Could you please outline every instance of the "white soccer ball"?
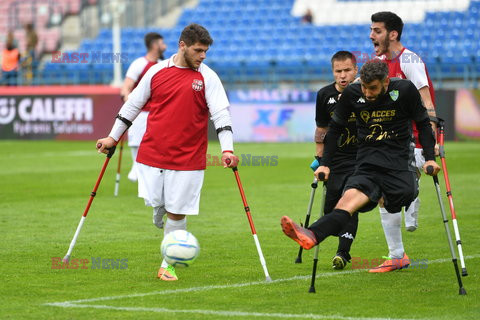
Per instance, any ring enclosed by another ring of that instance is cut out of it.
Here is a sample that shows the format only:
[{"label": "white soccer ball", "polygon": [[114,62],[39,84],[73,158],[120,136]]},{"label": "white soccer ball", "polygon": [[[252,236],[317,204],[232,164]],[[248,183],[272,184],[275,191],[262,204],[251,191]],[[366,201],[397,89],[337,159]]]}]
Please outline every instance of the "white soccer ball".
[{"label": "white soccer ball", "polygon": [[198,241],[193,235],[193,234],[185,230],[176,230],[167,234],[164,238],[161,244],[161,252],[163,256],[167,263],[174,266],[188,266],[193,263],[198,256],[200,251],[200,247]]}]

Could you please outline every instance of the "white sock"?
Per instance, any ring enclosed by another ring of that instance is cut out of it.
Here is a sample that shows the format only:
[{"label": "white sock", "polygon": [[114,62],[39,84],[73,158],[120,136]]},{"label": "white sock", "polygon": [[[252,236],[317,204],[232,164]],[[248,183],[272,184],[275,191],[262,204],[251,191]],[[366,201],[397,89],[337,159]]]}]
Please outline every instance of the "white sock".
[{"label": "white sock", "polygon": [[394,213],[390,213],[384,208],[380,208],[381,220],[384,231],[385,236],[389,250],[389,257],[398,259],[403,258],[404,250],[401,231],[401,223],[402,219],[401,212]]},{"label": "white sock", "polygon": [[[186,230],[186,216],[184,219],[180,220],[173,220],[167,217],[167,220],[165,224],[164,231],[164,236],[168,234],[170,232],[177,230]],[[161,266],[162,268],[166,268],[168,267],[168,263],[164,260],[163,259]]]}]

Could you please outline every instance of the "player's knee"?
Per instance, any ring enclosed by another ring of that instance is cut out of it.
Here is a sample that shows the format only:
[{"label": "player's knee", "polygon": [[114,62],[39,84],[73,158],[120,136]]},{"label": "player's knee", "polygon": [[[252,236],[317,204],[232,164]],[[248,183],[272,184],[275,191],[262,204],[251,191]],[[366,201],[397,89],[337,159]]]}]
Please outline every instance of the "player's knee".
[{"label": "player's knee", "polygon": [[183,220],[185,217],[185,215],[180,214],[176,214],[168,212],[167,213],[167,217],[172,220],[178,221],[179,220]]}]

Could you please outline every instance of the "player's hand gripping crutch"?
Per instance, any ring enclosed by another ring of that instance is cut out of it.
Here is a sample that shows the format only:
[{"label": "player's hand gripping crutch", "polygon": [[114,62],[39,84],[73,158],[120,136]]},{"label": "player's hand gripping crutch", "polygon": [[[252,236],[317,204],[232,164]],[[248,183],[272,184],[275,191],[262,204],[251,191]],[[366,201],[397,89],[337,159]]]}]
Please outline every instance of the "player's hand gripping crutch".
[{"label": "player's hand gripping crutch", "polygon": [[[62,261],[65,263],[68,263],[80,232],[95,196],[98,188],[102,179],[109,162],[115,151],[117,143],[119,142],[115,142],[113,146],[107,149],[108,151],[106,158],[102,167],[99,175],[92,191],[89,199],[76,230],[71,242],[68,250]],[[121,140],[126,131],[125,131],[120,138],[119,141]],[[96,147],[101,148],[102,146],[101,144]]]},{"label": "player's hand gripping crutch", "polygon": [[[243,203],[244,207],[249,223],[254,240],[262,267],[267,281],[268,282],[272,281],[267,268],[266,263],[257,235],[253,221],[250,211],[243,188],[238,171],[238,169],[236,166],[231,168],[234,174],[239,190]],[[230,166],[231,161],[228,157],[225,161]]]},{"label": "player's hand gripping crutch", "polygon": [[[443,202],[441,197],[441,193],[439,185],[438,176],[433,174],[433,180],[438,200],[443,221],[452,257],[452,262],[453,262],[459,287],[459,295],[466,295],[466,291],[463,285],[458,266],[457,259],[448,224],[448,220],[446,215]],[[426,167],[427,174],[432,175],[435,169],[431,166]]]},{"label": "player's hand gripping crutch", "polygon": [[[317,268],[319,251],[319,246],[317,245],[315,249],[313,263],[311,282],[309,290],[309,293],[316,293],[315,286],[316,272]],[[323,183],[321,202],[320,207],[320,211],[319,220],[324,214],[324,210],[326,194],[327,189],[326,188],[326,182]],[[325,180],[325,176],[323,172],[322,172],[318,174],[320,182]]]},{"label": "player's hand gripping crutch", "polygon": [[[311,185],[312,190],[311,190],[309,202],[306,215],[305,221],[304,228],[308,228],[312,209],[314,200],[315,192],[318,185],[317,179],[315,177]],[[302,257],[303,249],[300,245],[297,257],[295,261],[295,263],[302,263]]]},{"label": "player's hand gripping crutch", "polygon": [[466,276],[468,275],[465,263],[464,258],[461,239],[455,211],[449,178],[448,173],[445,157],[444,142],[444,120],[439,118],[438,117],[439,141],[439,154],[441,161],[446,188],[446,194],[448,199],[452,220],[456,242],[462,270],[462,276]]},{"label": "player's hand gripping crutch", "polygon": [[124,143],[124,139],[123,136],[119,143],[119,151],[117,169],[116,178],[115,183],[114,196],[118,196],[119,187],[121,176],[121,166],[123,151]]}]

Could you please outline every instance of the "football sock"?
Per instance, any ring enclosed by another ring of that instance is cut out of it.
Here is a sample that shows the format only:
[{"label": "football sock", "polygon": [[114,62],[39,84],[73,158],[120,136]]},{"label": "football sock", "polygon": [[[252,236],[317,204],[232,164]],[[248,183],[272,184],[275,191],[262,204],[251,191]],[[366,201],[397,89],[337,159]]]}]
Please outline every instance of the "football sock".
[{"label": "football sock", "polygon": [[351,246],[355,238],[357,232],[358,224],[358,212],[355,212],[352,216],[346,227],[339,233],[339,243],[338,247],[337,252],[343,252],[348,254],[350,252]]},{"label": "football sock", "polygon": [[[178,230],[186,230],[187,223],[186,218],[179,220],[174,220],[167,217],[164,230],[164,236],[173,231]],[[168,267],[168,263],[164,260],[163,260],[161,265],[162,269]]]},{"label": "football sock", "polygon": [[401,221],[402,219],[401,212],[394,213],[390,213],[384,208],[380,208],[381,221],[384,231],[385,236],[389,250],[389,257],[398,259],[403,258],[404,248],[402,240],[401,227]]},{"label": "football sock", "polygon": [[331,235],[337,235],[344,229],[351,219],[349,212],[339,209],[334,209],[331,214],[324,215],[324,216],[311,225],[308,229],[314,233],[318,243],[322,241],[327,237]]}]

